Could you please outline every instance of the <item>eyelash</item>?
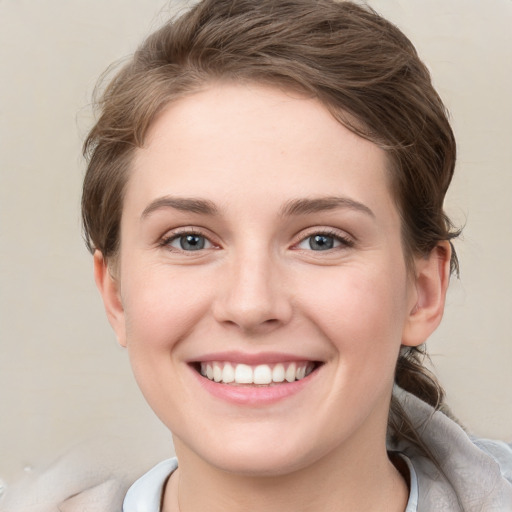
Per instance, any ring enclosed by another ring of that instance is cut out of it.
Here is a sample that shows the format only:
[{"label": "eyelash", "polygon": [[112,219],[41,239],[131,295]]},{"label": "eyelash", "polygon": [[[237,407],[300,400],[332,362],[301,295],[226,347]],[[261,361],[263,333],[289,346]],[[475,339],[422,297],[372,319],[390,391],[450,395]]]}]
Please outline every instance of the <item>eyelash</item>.
[{"label": "eyelash", "polygon": [[313,252],[324,252],[333,251],[339,249],[343,249],[352,248],[355,244],[354,240],[345,235],[340,234],[340,232],[336,230],[332,229],[320,229],[318,230],[312,230],[305,236],[302,235],[299,241],[294,244],[294,246],[301,250],[298,246],[302,243],[316,236],[321,236],[331,238],[335,241],[339,242],[339,246],[322,250],[324,251],[314,251],[310,249]]},{"label": "eyelash", "polygon": [[[346,236],[341,235],[337,230],[331,229],[321,229],[317,230],[311,230],[307,235],[302,235],[300,239],[292,245],[293,249],[315,252],[330,252],[341,248],[341,250],[353,247],[355,244],[354,240]],[[200,230],[192,228],[185,228],[175,232],[168,236],[166,236],[160,241],[159,246],[164,247],[171,251],[186,253],[200,252],[204,250],[219,247],[213,241]],[[199,237],[205,240],[211,247],[204,247],[194,250],[186,250],[182,248],[178,248],[172,247],[171,243],[189,235]],[[314,236],[321,237],[325,237],[330,238],[339,243],[338,246],[321,249],[316,251],[311,248],[311,240],[310,242],[310,249],[300,248],[300,244],[304,243],[309,239],[310,241]]]},{"label": "eyelash", "polygon": [[[216,246],[212,241],[199,230],[192,228],[185,228],[185,229],[177,231],[170,235],[165,237],[160,241],[159,246],[167,248],[168,250],[175,251],[183,253],[191,253],[196,251],[188,251],[184,249],[179,249],[171,246],[171,243],[181,238],[189,235],[202,238],[214,247]],[[197,250],[197,252],[204,250],[203,248]]]}]

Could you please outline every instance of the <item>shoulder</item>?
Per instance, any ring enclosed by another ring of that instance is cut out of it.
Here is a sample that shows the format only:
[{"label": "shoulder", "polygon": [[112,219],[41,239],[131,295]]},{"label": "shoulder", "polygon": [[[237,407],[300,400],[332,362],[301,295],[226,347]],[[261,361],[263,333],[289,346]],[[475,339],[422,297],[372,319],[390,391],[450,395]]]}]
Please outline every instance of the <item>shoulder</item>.
[{"label": "shoulder", "polygon": [[408,456],[416,472],[418,480],[419,500],[418,511],[428,510],[449,511],[469,511],[510,512],[512,501],[512,448],[506,443],[471,437],[454,421],[440,411],[436,411],[430,406],[416,397],[398,388],[394,392],[425,443],[436,458],[435,462],[427,458],[412,444],[404,441],[394,448]]},{"label": "shoulder", "polygon": [[5,494],[0,502],[0,512],[81,512],[85,510],[93,512],[109,510],[113,512],[121,511],[123,499],[129,486],[128,482],[124,475],[106,474],[99,468],[87,470],[70,469],[63,461],[59,461],[44,471],[26,477],[6,489]]},{"label": "shoulder", "polygon": [[499,466],[501,473],[506,480],[512,483],[512,443],[508,444],[502,441],[479,438],[472,438],[472,442],[481,450],[494,459]]},{"label": "shoulder", "polygon": [[119,450],[119,443],[107,439],[85,444],[75,448],[45,468],[35,470],[12,484],[8,484],[0,502],[0,512],[121,512],[125,495],[135,479],[151,465],[150,461],[141,462],[126,454],[126,450]]}]

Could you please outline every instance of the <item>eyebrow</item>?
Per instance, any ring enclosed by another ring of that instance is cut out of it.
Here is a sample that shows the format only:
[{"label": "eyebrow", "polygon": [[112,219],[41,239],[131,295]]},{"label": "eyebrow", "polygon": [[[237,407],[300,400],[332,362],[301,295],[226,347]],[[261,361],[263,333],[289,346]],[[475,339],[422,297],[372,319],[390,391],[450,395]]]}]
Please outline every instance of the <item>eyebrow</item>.
[{"label": "eyebrow", "polygon": [[[285,203],[280,212],[280,216],[293,216],[304,215],[341,208],[359,211],[374,218],[375,216],[371,209],[362,203],[346,197],[330,196],[329,197],[293,199]],[[160,209],[171,208],[181,211],[207,215],[216,215],[220,212],[217,207],[212,201],[196,198],[184,198],[169,196],[163,196],[152,201],[144,210],[141,215],[141,219],[147,218],[150,214]]]},{"label": "eyebrow", "polygon": [[141,215],[141,220],[147,217],[152,213],[160,209],[171,208],[181,211],[207,215],[218,215],[218,210],[215,204],[212,201],[195,198],[184,198],[169,196],[165,196],[156,199],[149,204],[144,210]]},{"label": "eyebrow", "polygon": [[368,215],[375,219],[375,215],[371,209],[362,203],[346,197],[330,196],[328,197],[295,199],[287,202],[283,207],[281,211],[281,216],[286,216],[303,215],[336,209],[340,208],[358,211]]}]

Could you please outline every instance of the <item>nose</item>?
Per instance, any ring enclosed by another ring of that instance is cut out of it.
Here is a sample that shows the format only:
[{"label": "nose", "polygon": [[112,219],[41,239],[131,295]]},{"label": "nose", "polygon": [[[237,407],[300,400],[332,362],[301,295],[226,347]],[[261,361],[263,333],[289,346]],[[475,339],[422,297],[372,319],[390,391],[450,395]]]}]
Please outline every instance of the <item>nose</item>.
[{"label": "nose", "polygon": [[214,315],[217,321],[226,325],[235,326],[248,333],[267,333],[289,322],[293,310],[289,295],[290,291],[287,287],[283,275],[278,266],[269,255],[252,255],[241,256],[235,261],[228,265],[219,277],[221,282],[213,309]]}]

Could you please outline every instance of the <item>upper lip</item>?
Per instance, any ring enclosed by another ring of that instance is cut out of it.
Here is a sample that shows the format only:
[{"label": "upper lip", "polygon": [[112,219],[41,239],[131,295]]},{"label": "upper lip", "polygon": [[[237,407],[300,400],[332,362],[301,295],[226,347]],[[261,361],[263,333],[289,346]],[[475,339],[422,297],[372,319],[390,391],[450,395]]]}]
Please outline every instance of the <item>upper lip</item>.
[{"label": "upper lip", "polygon": [[291,362],[309,362],[318,361],[317,359],[289,353],[275,352],[270,352],[248,353],[236,351],[228,351],[224,352],[218,352],[205,354],[192,358],[187,361],[188,363],[209,362],[223,362],[238,363],[250,365],[267,364]]}]

